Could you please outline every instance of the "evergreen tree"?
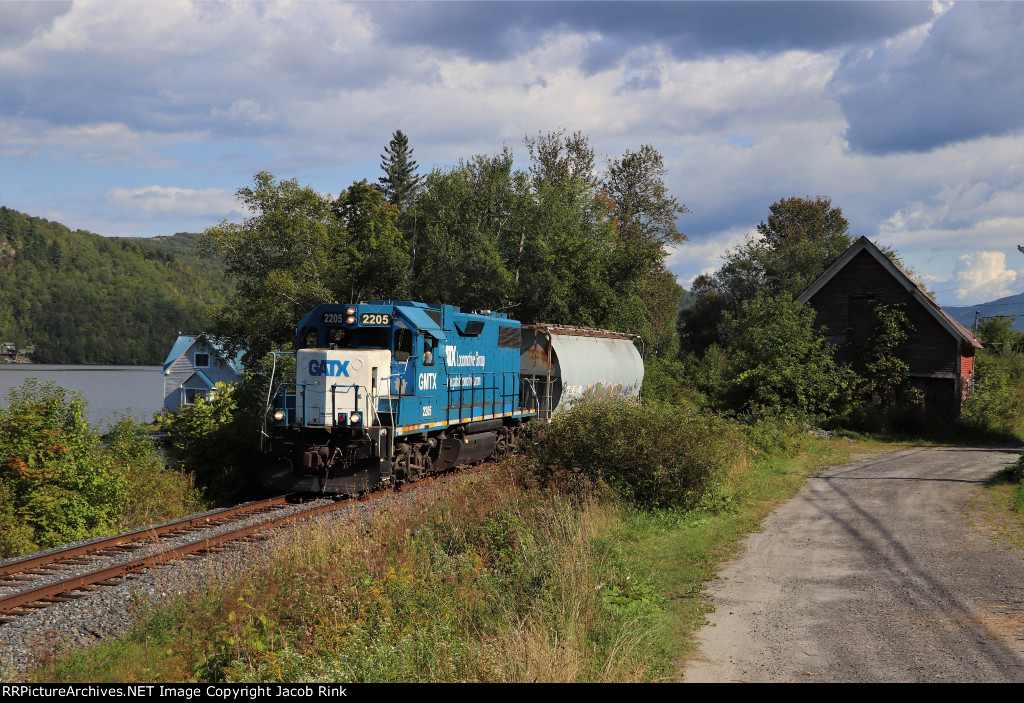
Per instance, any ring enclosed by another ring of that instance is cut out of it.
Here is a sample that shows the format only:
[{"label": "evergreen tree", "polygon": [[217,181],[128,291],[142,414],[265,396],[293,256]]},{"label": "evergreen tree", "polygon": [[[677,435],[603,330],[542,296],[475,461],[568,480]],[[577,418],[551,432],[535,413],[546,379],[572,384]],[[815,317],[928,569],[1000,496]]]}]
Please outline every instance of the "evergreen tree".
[{"label": "evergreen tree", "polygon": [[421,184],[422,177],[415,172],[419,164],[411,158],[413,151],[408,145],[408,138],[401,130],[397,130],[381,157],[382,161],[380,165],[385,175],[378,180],[382,185],[386,200],[397,207],[403,214],[411,205]]}]

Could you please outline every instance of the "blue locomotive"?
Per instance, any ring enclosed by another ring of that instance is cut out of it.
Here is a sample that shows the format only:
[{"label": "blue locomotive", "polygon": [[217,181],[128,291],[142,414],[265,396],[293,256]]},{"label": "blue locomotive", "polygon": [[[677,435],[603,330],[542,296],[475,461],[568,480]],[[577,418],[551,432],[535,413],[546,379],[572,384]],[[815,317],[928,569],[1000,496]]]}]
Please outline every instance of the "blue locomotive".
[{"label": "blue locomotive", "polygon": [[502,313],[483,310],[464,312],[455,306],[407,301],[376,301],[349,305],[325,304],[317,306],[296,325],[296,382],[283,384],[274,400],[273,417],[265,432],[274,461],[263,468],[260,483],[272,490],[357,494],[384,483],[412,481],[433,472],[485,459],[503,445],[513,443],[524,422],[539,415],[546,418],[578,398],[611,393],[638,396],[643,374],[642,361],[628,334],[551,325],[524,325]]}]

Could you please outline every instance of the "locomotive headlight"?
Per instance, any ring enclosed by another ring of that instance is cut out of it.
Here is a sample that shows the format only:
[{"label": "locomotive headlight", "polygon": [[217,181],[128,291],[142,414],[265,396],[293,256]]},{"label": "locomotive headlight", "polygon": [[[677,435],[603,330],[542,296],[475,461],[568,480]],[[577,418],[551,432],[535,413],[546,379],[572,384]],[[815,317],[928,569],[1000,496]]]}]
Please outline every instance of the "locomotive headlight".
[{"label": "locomotive headlight", "polygon": [[356,311],[355,307],[349,306],[346,310],[346,315],[354,315]]},{"label": "locomotive headlight", "polygon": [[281,421],[284,419],[285,415],[284,411],[280,410],[279,410],[275,412],[273,416],[275,421]]},{"label": "locomotive headlight", "polygon": [[359,424],[361,417],[359,413],[352,413],[349,418],[352,425],[353,424]]},{"label": "locomotive headlight", "polygon": [[354,315],[349,315],[346,320],[347,324],[354,324],[355,320],[355,319]]}]

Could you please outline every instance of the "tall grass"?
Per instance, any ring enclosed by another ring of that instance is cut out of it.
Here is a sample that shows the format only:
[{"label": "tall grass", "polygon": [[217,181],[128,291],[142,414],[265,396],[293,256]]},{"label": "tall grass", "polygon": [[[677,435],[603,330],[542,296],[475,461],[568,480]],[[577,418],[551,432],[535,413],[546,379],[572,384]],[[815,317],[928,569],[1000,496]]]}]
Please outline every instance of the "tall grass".
[{"label": "tall grass", "polygon": [[[546,427],[531,453],[484,475],[469,475],[427,490],[406,493],[401,500],[365,504],[348,511],[345,518],[323,519],[292,533],[286,543],[266,546],[259,564],[167,609],[153,609],[130,636],[100,646],[32,675],[42,681],[221,681],[230,682],[317,681],[623,682],[670,680],[677,676],[673,659],[688,651],[691,635],[704,621],[703,585],[739,539],[801,484],[805,476],[824,460],[841,460],[851,441],[811,438],[798,422],[766,418],[748,425],[678,412],[673,423],[653,425],[640,410],[625,409],[581,416],[575,411]],[[587,446],[558,433],[567,425],[577,426],[609,450],[586,456]],[[687,449],[651,446],[657,429]],[[557,454],[567,460],[560,467],[536,460]],[[638,489],[621,490],[627,479],[637,481]],[[803,455],[807,450],[825,452],[812,459]],[[553,455],[539,448],[554,442]]]},{"label": "tall grass", "polygon": [[[171,613],[156,611],[132,636],[114,645],[121,648],[116,657],[99,653],[71,660],[44,675],[61,679],[115,680],[290,681],[512,681],[516,682],[651,681],[662,675],[652,630],[660,599],[643,575],[632,572],[627,555],[605,548],[600,538],[618,522],[616,507],[519,489],[508,470],[417,493],[404,506],[353,510],[347,520],[324,520],[299,531],[261,566],[227,584],[216,585],[202,599],[183,602]],[[160,654],[155,658],[138,653],[143,649]]]}]

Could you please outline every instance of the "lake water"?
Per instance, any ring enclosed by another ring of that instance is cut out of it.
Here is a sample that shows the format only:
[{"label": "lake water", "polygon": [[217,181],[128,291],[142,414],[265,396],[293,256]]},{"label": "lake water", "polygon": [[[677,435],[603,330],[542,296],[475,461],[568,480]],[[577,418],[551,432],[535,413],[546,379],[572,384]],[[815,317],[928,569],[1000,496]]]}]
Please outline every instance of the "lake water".
[{"label": "lake water", "polygon": [[129,415],[138,421],[149,422],[154,414],[161,410],[163,401],[163,384],[160,366],[49,365],[43,364],[0,364],[0,405],[7,406],[9,389],[20,386],[26,378],[35,378],[41,383],[51,382],[67,390],[81,392],[87,403],[87,414],[91,424],[104,427],[120,416]]}]

